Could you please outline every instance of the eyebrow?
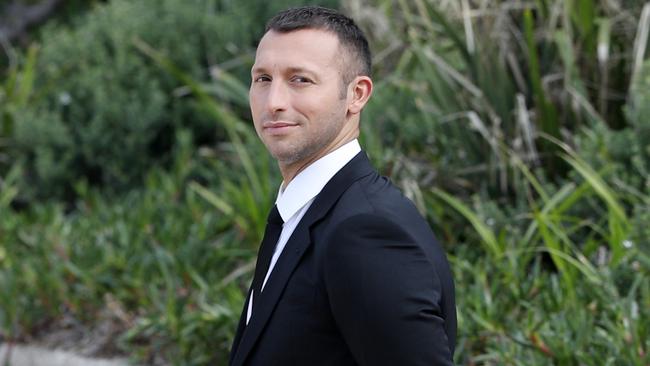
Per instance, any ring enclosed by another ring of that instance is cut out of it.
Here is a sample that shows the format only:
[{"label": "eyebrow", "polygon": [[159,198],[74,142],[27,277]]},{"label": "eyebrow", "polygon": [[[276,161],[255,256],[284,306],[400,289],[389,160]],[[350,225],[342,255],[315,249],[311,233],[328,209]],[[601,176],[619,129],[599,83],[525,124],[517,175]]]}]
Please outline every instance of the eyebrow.
[{"label": "eyebrow", "polygon": [[[307,73],[311,75],[314,75],[315,73],[309,69],[302,67],[288,67],[285,72],[292,73]],[[267,69],[263,67],[254,67],[251,69],[251,73],[254,74],[259,74],[268,73]]]}]

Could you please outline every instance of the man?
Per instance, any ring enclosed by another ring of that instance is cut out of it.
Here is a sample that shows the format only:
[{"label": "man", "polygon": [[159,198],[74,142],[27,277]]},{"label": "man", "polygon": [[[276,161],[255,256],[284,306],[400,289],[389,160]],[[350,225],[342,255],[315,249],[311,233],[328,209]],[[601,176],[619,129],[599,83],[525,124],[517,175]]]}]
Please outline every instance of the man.
[{"label": "man", "polygon": [[370,76],[370,53],[365,37],[352,20],[332,10],[319,7],[305,7],[285,10],[270,20],[257,49],[249,95],[255,129],[270,153],[277,159],[283,180],[260,250],[254,279],[246,301],[231,353],[230,364],[234,366],[251,365],[370,365],[451,365],[455,342],[456,324],[453,283],[446,258],[430,229],[411,202],[373,169],[358,143],[360,113],[371,95],[373,86]]}]

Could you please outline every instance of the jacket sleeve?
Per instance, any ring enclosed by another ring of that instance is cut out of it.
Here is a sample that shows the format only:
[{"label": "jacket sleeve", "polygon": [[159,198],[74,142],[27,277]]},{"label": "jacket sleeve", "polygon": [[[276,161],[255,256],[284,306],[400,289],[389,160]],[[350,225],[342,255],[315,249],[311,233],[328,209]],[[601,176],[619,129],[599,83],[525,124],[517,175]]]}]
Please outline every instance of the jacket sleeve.
[{"label": "jacket sleeve", "polygon": [[415,365],[432,366],[453,364],[440,307],[441,295],[440,283],[432,263],[427,258],[421,246],[406,230],[386,218],[371,214],[361,214],[345,220],[334,229],[328,242],[323,265],[325,284],[335,322],[358,364],[365,366],[397,365],[408,366]]}]

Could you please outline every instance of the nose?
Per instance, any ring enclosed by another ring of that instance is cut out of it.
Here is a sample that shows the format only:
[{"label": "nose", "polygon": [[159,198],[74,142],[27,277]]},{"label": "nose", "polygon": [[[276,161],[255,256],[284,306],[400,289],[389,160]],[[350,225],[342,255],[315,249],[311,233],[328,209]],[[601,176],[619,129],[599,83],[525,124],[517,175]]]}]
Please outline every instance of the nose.
[{"label": "nose", "polygon": [[278,81],[273,81],[268,89],[267,100],[267,108],[270,113],[275,114],[279,112],[282,112],[287,110],[289,99],[289,92],[286,87],[282,82]]}]

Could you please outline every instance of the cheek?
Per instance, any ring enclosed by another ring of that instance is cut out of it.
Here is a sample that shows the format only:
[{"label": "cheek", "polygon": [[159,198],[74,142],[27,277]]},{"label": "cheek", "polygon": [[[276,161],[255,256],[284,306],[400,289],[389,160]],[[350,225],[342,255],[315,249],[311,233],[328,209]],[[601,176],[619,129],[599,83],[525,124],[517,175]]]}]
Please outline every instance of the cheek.
[{"label": "cheek", "polygon": [[292,105],[295,110],[311,118],[326,118],[335,114],[339,111],[342,106],[341,101],[337,98],[332,98],[329,94],[325,93],[321,94],[317,93],[306,95],[298,95],[293,98]]},{"label": "cheek", "polygon": [[252,90],[250,90],[249,93],[249,103],[251,111],[255,116],[255,111],[259,109],[259,93]]},{"label": "cheek", "polygon": [[251,92],[249,95],[249,104],[252,118],[256,128],[259,123],[261,123],[262,116],[264,112],[263,106],[264,100],[260,93],[255,93]]}]

